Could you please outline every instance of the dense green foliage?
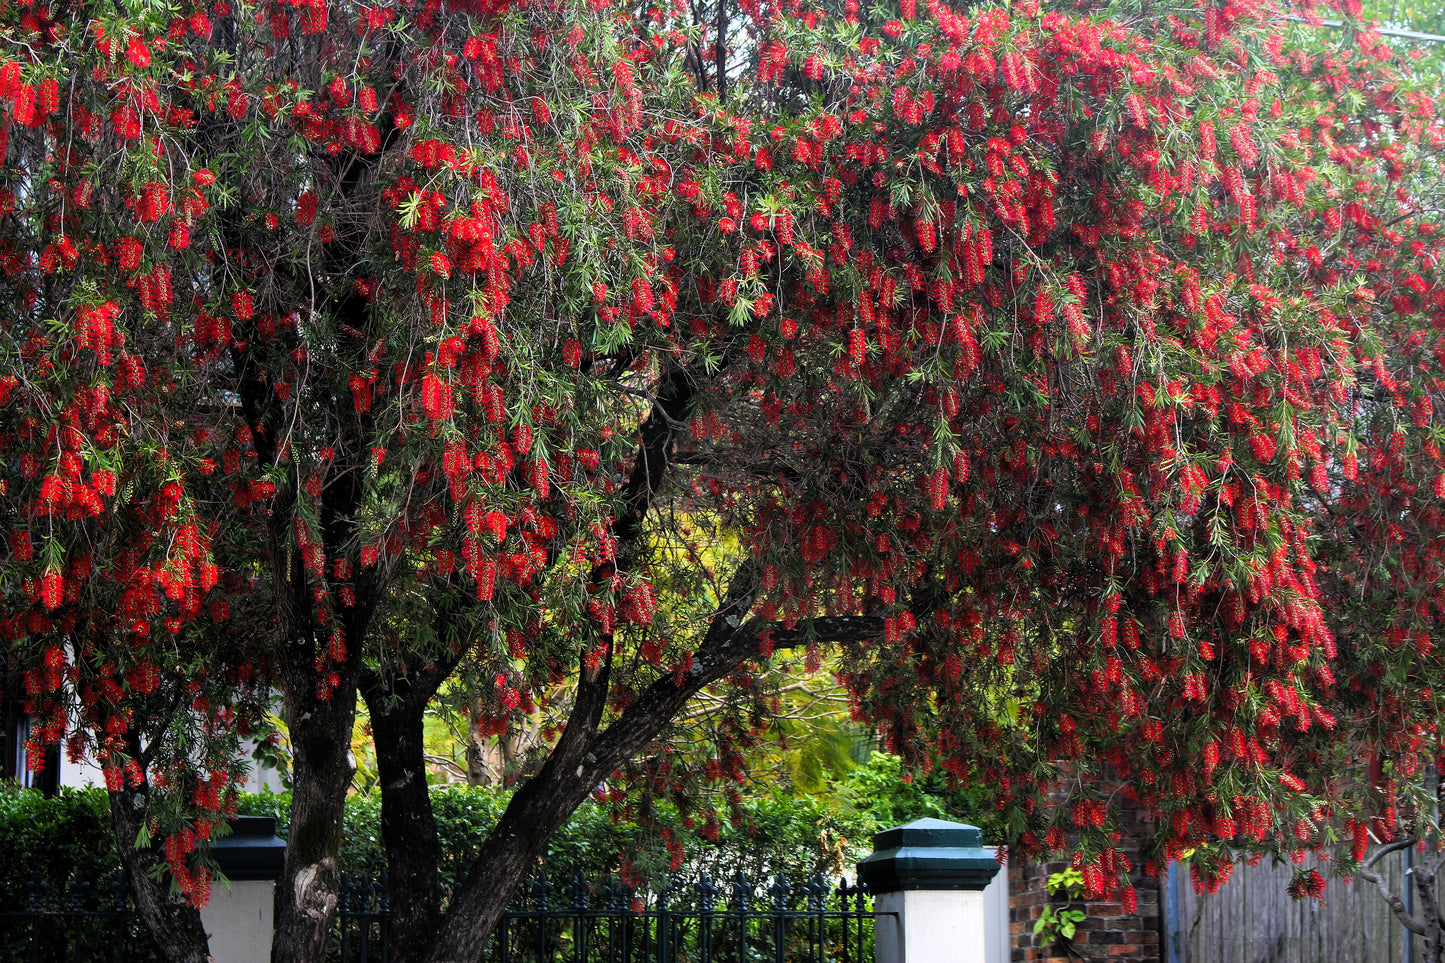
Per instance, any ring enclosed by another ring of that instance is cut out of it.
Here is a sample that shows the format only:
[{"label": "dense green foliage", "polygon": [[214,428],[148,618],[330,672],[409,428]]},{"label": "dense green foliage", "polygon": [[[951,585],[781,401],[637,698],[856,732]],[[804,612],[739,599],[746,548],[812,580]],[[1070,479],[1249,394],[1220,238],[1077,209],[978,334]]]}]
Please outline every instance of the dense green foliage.
[{"label": "dense green foliage", "polygon": [[[890,825],[925,816],[962,819],[963,796],[946,793],[938,779],[903,780],[899,758],[876,752],[866,765],[858,767],[818,796],[765,796],[744,800],[741,822],[723,821],[715,840],[690,831],[672,809],[664,807],[655,826],[615,822],[603,806],[584,804],[552,841],[537,870],[553,877],[581,874],[596,882],[621,872],[635,885],[657,887],[675,872],[729,878],[739,871],[757,880],[783,874],[793,879],[818,873],[853,875],[853,863],[868,853],[872,834]],[[0,850],[12,856],[0,865],[0,893],[28,893],[38,881],[51,893],[63,893],[75,879],[85,879],[98,891],[105,890],[119,871],[104,789],[64,789],[59,797],[47,798],[34,791],[0,788]],[[448,887],[462,876],[511,795],[495,789],[451,785],[433,787],[431,794],[443,847],[442,880]],[[344,871],[376,877],[387,869],[380,841],[380,795],[375,793],[349,797],[341,861]],[[276,817],[278,834],[286,835],[290,793],[266,793],[242,796],[239,814]],[[684,856],[674,867],[674,853]]]},{"label": "dense green foliage", "polygon": [[89,879],[110,878],[119,864],[115,853],[105,794],[98,790],[64,789],[58,797],[47,798],[36,792],[7,788],[0,792],[0,851],[8,856],[0,867],[0,882],[8,895],[27,888],[61,890],[77,875]]}]

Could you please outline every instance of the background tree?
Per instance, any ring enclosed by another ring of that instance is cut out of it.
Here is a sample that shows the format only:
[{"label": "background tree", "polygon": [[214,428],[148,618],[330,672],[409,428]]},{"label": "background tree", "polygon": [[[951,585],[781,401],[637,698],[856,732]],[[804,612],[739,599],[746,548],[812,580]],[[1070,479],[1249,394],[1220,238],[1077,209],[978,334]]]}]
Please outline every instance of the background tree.
[{"label": "background tree", "polygon": [[[204,960],[202,843],[234,800],[235,744],[279,687],[294,757],[286,868],[278,887],[274,960],[320,960],[336,907],[338,855],[357,697],[365,699],[375,746],[395,937],[403,959],[471,959],[550,835],[593,792],[642,807],[708,779],[730,782],[776,706],[757,669],[776,650],[835,651],[857,715],[918,766],[992,788],[1001,821],[1024,853],[1074,848],[1092,896],[1189,847],[1205,882],[1225,871],[1225,846],[1288,852],[1363,825],[1434,751],[1438,658],[1419,632],[1437,603],[1437,225],[1412,190],[1437,178],[1442,134],[1433,106],[1368,29],[1334,52],[1273,4],[1212,5],[1151,19],[1132,6],[819,8],[800,0],[695,11],[591,2],[221,3],[177,7],[12,6],[3,11],[4,297],[0,423],[5,523],[4,633],[44,724],[35,736],[93,750],[106,768],[118,841],[146,921],[175,960]],[[449,678],[467,682],[492,732],[541,712],[545,745],[445,908],[436,882],[439,846],[425,781],[424,709]],[[708,687],[724,694],[704,765],[661,749],[687,703]],[[1117,852],[1110,811],[1127,797],[1164,817],[1144,868]]]}]

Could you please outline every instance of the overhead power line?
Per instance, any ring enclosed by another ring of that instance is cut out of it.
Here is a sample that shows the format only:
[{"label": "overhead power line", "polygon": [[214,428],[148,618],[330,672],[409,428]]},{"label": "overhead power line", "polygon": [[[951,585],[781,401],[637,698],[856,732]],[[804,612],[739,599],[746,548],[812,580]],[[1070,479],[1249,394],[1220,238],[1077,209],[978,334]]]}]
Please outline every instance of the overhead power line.
[{"label": "overhead power line", "polygon": [[[1375,32],[1381,35],[1417,41],[1433,43],[1445,43],[1445,35],[1440,35],[1396,28],[1376,27]],[[1334,28],[1343,28],[1349,25],[1343,21],[1324,19],[1316,21],[1307,20],[1302,17],[1290,15],[1285,18],[1295,22],[1308,23],[1314,23]]]}]

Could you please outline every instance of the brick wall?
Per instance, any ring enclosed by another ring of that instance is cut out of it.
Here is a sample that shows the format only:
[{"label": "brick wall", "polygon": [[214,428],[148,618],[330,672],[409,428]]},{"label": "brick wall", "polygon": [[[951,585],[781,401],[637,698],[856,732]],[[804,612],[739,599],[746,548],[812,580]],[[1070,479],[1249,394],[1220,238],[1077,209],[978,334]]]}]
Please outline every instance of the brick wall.
[{"label": "brick wall", "polygon": [[[1050,897],[1045,886],[1048,876],[1069,866],[1067,862],[1033,863],[1010,860],[1008,867],[1010,931],[1013,963],[1073,963],[1079,959],[1109,961],[1116,963],[1163,963],[1162,887],[1157,879],[1137,873],[1134,878],[1138,911],[1127,916],[1119,902],[1109,900],[1075,900],[1072,904],[1088,914],[1067,947],[1057,944],[1041,947],[1033,929],[1045,906],[1051,902],[1061,909],[1067,901],[1064,897]],[[1138,813],[1127,813],[1125,820],[1126,837],[1118,847],[1139,865],[1134,856],[1137,846],[1131,839],[1144,824]]]}]

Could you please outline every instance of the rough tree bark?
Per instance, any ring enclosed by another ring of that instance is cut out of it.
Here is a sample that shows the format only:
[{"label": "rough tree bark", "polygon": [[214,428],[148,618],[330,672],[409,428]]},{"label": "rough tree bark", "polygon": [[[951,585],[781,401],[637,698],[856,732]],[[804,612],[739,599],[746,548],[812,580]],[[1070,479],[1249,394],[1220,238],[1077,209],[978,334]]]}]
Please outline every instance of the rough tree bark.
[{"label": "rough tree bark", "polygon": [[[293,477],[275,498],[268,522],[270,580],[275,589],[277,655],[285,716],[293,751],[293,785],[285,865],[276,889],[272,963],[302,963],[323,958],[339,899],[339,855],[347,793],[355,770],[350,749],[364,642],[383,586],[381,575],[362,573],[355,605],[336,607],[345,657],[331,663],[335,685],[325,685],[317,673],[318,657],[328,649],[330,629],[316,623],[313,594],[317,581],[305,568],[300,553],[292,545],[292,526],[299,481]],[[320,535],[326,559],[341,557],[350,550],[363,498],[366,424],[343,420],[332,478],[323,490],[320,506]],[[243,353],[237,360],[242,407],[253,435],[259,464],[276,464],[282,406],[273,385],[256,375],[250,358]],[[327,307],[341,321],[360,331],[367,322],[365,299],[350,292]],[[337,396],[329,410],[347,411]]]},{"label": "rough tree bark", "polygon": [[427,703],[466,651],[460,648],[452,657],[411,674],[364,671],[360,690],[368,708],[375,747],[381,791],[381,832],[387,860],[391,943],[390,958],[398,963],[417,961],[435,933],[440,915],[439,865],[441,850],[426,778],[423,726]]},{"label": "rough tree bark", "polygon": [[[109,792],[108,800],[120,858],[129,879],[130,889],[135,908],[171,963],[214,963],[198,909],[170,896],[169,885],[157,872],[165,863],[155,844],[140,846],[138,841],[147,825],[148,783]],[[143,759],[137,735],[132,731],[129,738],[134,758]]]},{"label": "rough tree bark", "polygon": [[328,698],[317,697],[314,680],[306,681],[305,672],[311,667],[294,665],[304,660],[300,657],[289,660],[284,698],[293,751],[293,783],[286,857],[282,877],[277,883],[272,963],[305,963],[322,959],[337,909],[340,878],[338,858],[342,837],[345,800],[355,770],[349,753],[349,738],[355,718],[356,682],[352,672]]}]

